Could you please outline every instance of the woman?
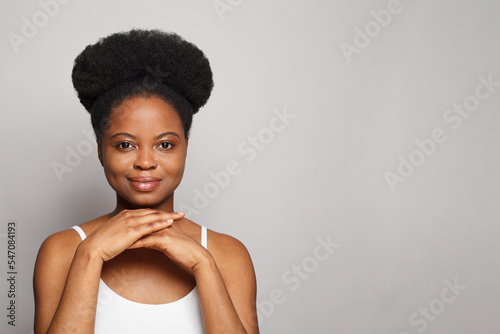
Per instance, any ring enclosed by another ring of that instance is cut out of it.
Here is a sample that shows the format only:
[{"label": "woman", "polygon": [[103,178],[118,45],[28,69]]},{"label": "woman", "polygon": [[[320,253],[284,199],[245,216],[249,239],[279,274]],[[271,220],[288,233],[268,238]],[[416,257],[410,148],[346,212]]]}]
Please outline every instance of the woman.
[{"label": "woman", "polygon": [[251,259],[244,245],[230,236],[210,231],[186,218],[183,213],[174,211],[174,192],[182,179],[192,117],[208,100],[213,86],[212,75],[208,60],[197,47],[176,35],[159,31],[133,30],[111,35],[88,47],[76,58],[72,76],[79,99],[90,114],[98,145],[98,156],[108,181],[116,193],[116,208],[108,214],[48,237],[39,250],[34,273],[35,315],[34,333],[258,333],[255,303],[256,281]]}]

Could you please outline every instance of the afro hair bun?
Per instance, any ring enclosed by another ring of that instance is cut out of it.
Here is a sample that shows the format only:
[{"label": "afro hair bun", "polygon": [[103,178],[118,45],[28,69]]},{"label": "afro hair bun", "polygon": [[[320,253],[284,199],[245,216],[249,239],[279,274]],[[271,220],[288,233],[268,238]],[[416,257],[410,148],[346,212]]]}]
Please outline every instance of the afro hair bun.
[{"label": "afro hair bun", "polygon": [[102,95],[117,86],[131,82],[140,82],[145,86],[157,82],[165,85],[181,96],[191,105],[194,115],[207,101],[214,85],[209,62],[202,51],[176,34],[164,32],[159,30],[143,30],[135,29],[130,31],[116,33],[101,39],[95,44],[88,46],[76,57],[72,73],[73,85],[83,106],[90,112],[96,100]]}]

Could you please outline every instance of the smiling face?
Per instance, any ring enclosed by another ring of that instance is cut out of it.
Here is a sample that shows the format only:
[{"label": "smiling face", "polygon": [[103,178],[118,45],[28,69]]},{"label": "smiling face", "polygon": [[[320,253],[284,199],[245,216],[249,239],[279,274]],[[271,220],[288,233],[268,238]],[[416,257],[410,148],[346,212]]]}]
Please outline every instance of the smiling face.
[{"label": "smiling face", "polygon": [[117,194],[117,210],[141,208],[155,208],[167,211],[173,211],[173,193],[181,181],[184,170],[188,142],[185,136],[180,118],[173,107],[157,96],[145,97],[139,96],[127,99],[114,108],[109,118],[109,126],[103,134],[102,142],[98,146],[99,159],[103,167],[107,180]]}]

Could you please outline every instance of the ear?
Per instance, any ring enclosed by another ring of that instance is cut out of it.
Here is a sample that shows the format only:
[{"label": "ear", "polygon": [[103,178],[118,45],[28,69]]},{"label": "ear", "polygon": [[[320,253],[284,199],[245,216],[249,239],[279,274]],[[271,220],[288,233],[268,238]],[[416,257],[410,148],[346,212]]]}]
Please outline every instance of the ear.
[{"label": "ear", "polygon": [[102,149],[102,142],[101,144],[98,140],[97,142],[98,154],[98,158],[101,164],[101,166],[103,166],[103,162]]}]

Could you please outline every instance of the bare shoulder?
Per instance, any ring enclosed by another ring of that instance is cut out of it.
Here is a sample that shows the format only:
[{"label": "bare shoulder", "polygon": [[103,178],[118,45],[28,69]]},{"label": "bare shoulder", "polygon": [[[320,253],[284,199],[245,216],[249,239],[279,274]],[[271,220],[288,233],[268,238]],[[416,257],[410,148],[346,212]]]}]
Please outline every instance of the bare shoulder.
[{"label": "bare shoulder", "polygon": [[73,229],[67,229],[53,234],[46,238],[42,244],[39,250],[37,262],[40,260],[48,260],[51,262],[58,260],[62,260],[66,258],[72,259],[75,251],[79,244],[81,240],[77,232]]},{"label": "bare shoulder", "polygon": [[233,260],[241,257],[245,257],[249,256],[248,250],[243,243],[236,238],[227,234],[215,232],[216,231],[209,230],[207,234],[208,244],[209,249],[212,254],[217,257],[222,259]]},{"label": "bare shoulder", "polygon": [[[77,248],[81,241],[81,238],[76,230],[72,228],[68,228],[68,229],[54,233],[46,238],[40,247],[35,266],[35,274],[40,267],[47,265],[53,269],[62,269],[63,271],[68,270]],[[93,231],[102,220],[104,216],[79,225],[83,230],[86,235]]]},{"label": "bare shoulder", "polygon": [[33,280],[35,297],[37,303],[43,295],[43,290],[47,291],[48,286],[52,292],[62,290],[63,286],[77,248],[81,240],[77,232],[73,229],[69,229],[52,234],[46,238],[40,247],[35,263]]},{"label": "bare shoulder", "polygon": [[[222,263],[234,261],[239,259],[248,260],[250,256],[244,244],[236,238],[227,234],[221,233],[208,229],[207,232],[207,248],[214,258],[219,266]],[[198,224],[186,218],[185,217],[182,227],[182,229],[196,240],[201,241],[201,226]]]},{"label": "bare shoulder", "polygon": [[[249,252],[243,243],[236,238],[227,234],[221,233],[208,229],[207,232],[207,248],[216,262],[221,272],[232,267],[236,267],[244,265],[249,266],[253,269]],[[186,218],[184,218],[181,227],[184,231],[196,240],[201,241],[201,226],[198,224]]]},{"label": "bare shoulder", "polygon": [[33,283],[35,302],[35,321],[38,325],[42,321],[44,312],[54,312],[62,292],[68,272],[76,250],[80,242],[80,238],[77,232],[73,229],[69,229],[52,234],[46,238],[40,247],[37,257],[34,270]]},{"label": "bare shoulder", "polygon": [[208,244],[208,249],[215,261],[223,278],[227,285],[233,283],[242,282],[242,280],[250,280],[250,282],[255,282],[254,269],[250,254],[244,244],[235,237],[225,234],[209,230],[207,234]]},{"label": "bare shoulder", "polygon": [[236,238],[226,234],[214,232],[209,230],[207,235],[208,243],[208,250],[212,254],[233,304],[244,326],[249,333],[258,333],[258,329],[257,322],[253,319],[257,319],[256,310],[256,304],[257,286],[255,272],[249,252],[243,243]]},{"label": "bare shoulder", "polygon": [[62,295],[66,280],[72,261],[81,239],[77,232],[73,229],[67,229],[56,233],[47,237],[42,244],[39,249],[35,265],[33,279],[33,284],[35,304],[35,319],[34,324],[35,332],[46,332],[52,318]]}]

